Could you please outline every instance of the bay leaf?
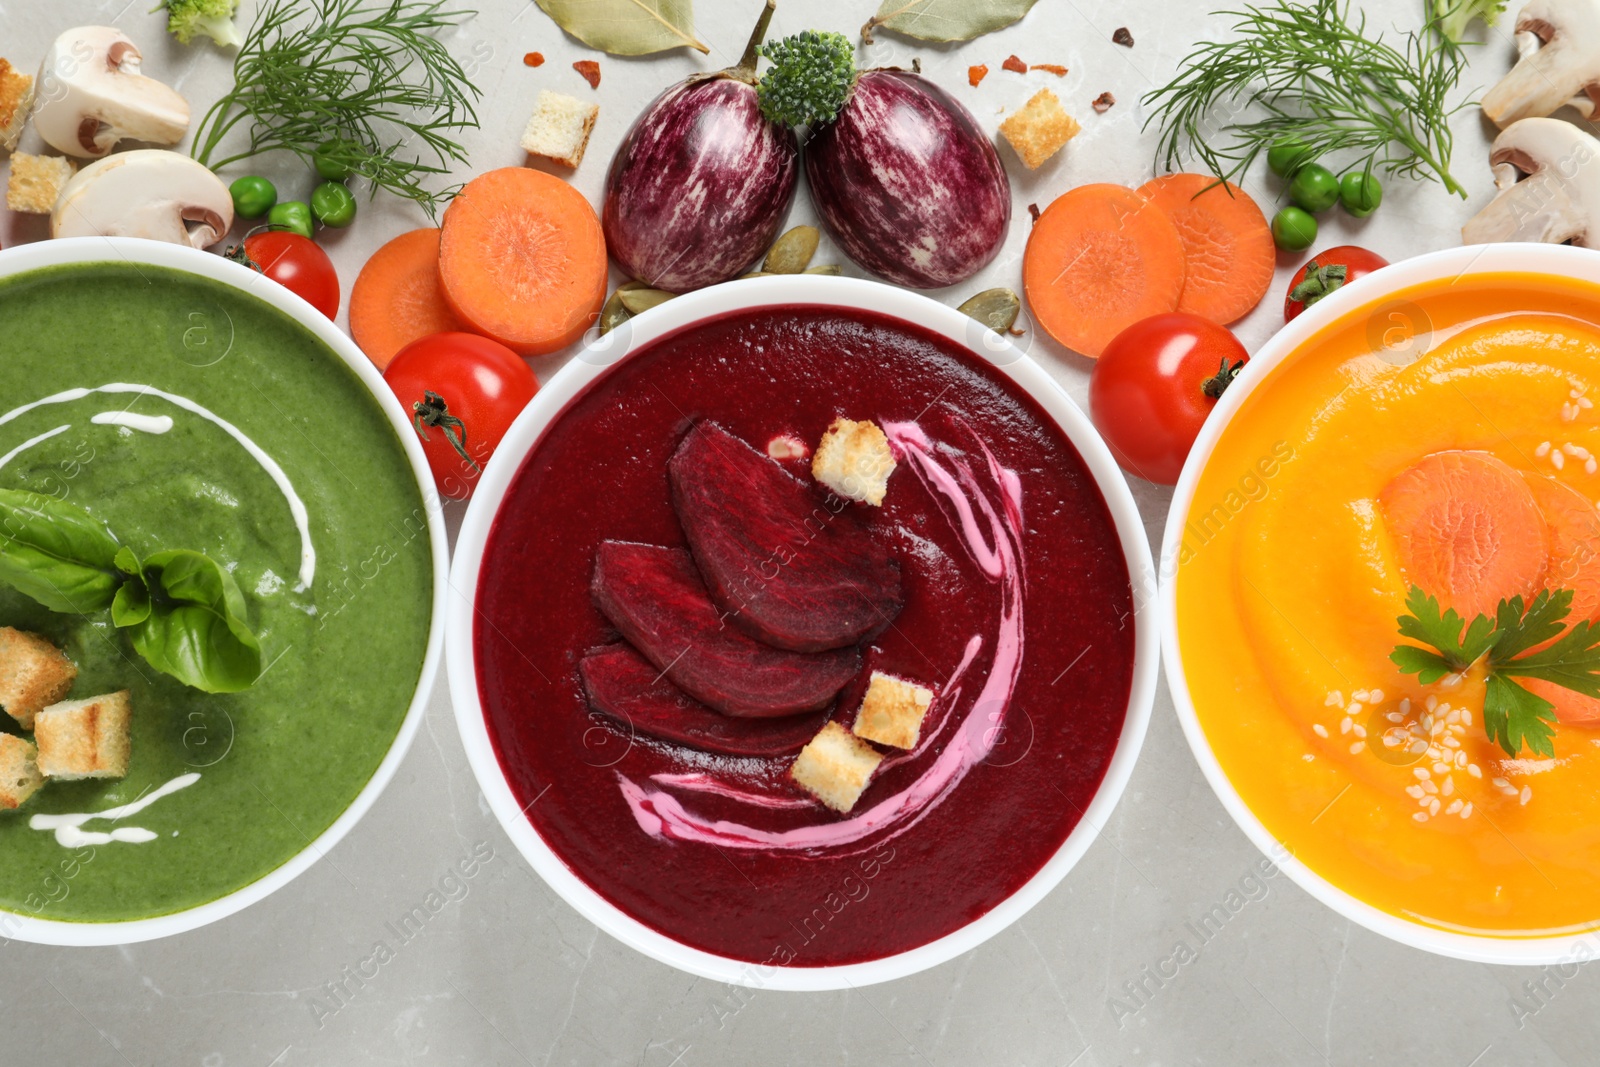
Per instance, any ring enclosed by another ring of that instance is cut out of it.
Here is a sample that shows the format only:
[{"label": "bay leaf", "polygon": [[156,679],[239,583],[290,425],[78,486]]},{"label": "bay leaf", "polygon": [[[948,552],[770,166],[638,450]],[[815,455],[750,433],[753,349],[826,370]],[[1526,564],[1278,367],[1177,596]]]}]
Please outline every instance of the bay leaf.
[{"label": "bay leaf", "polygon": [[536,0],[539,7],[548,14],[567,32],[589,46],[612,55],[643,55],[686,46],[706,54],[709,48],[694,36],[693,0]]},{"label": "bay leaf", "polygon": [[1005,27],[1019,20],[1033,7],[1037,0],[883,0],[878,12],[862,27],[862,38],[871,44],[873,31],[880,27],[916,39],[940,42],[969,40]]}]

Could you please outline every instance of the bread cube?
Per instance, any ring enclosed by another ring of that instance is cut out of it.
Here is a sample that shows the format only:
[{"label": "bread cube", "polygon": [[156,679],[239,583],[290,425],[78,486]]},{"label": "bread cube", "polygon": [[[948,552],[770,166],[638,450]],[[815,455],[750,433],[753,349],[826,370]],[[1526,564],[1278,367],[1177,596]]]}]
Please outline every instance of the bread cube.
[{"label": "bread cube", "polygon": [[120,778],[126,774],[130,751],[131,709],[128,690],[54,704],[37,713],[34,726],[39,769],[46,778],[69,780],[88,778]]},{"label": "bread cube", "polygon": [[812,474],[817,481],[843,497],[875,506],[881,506],[889,478],[897,465],[884,432],[873,422],[835,419],[823,436],[813,456]]},{"label": "bread cube", "polygon": [[1048,89],[1040,89],[1024,107],[1004,120],[999,128],[1002,135],[1029,169],[1037,169],[1081,131],[1081,125],[1062,108],[1056,95]]},{"label": "bread cube", "polygon": [[30,111],[34,95],[34,81],[33,76],[16,71],[6,59],[0,57],[0,146],[9,151],[14,150],[20,138]]},{"label": "bread cube", "polygon": [[41,709],[62,699],[70,689],[77,675],[77,668],[61,651],[43,637],[10,627],[0,627],[0,706],[26,730],[33,730],[35,716]]},{"label": "bread cube", "polygon": [[11,158],[11,166],[5,204],[14,212],[37,214],[49,214],[53,211],[62,189],[75,172],[75,165],[65,157],[53,156],[38,156],[17,152]]},{"label": "bread cube", "polygon": [[791,769],[791,774],[795,781],[829,807],[840,812],[851,811],[883,757],[880,753],[835,722],[829,721],[801,751]]},{"label": "bread cube", "polygon": [[580,164],[598,114],[598,106],[561,93],[545,90],[540,92],[535,109],[520,140],[521,147],[530,154],[548,159],[574,169]]},{"label": "bread cube", "polygon": [[0,808],[15,809],[28,799],[45,781],[37,767],[35,746],[23,738],[8,734],[0,733]]},{"label": "bread cube", "polygon": [[913,749],[918,742],[921,726],[934,695],[929,688],[874,670],[853,727],[854,734],[867,740],[902,749]]}]

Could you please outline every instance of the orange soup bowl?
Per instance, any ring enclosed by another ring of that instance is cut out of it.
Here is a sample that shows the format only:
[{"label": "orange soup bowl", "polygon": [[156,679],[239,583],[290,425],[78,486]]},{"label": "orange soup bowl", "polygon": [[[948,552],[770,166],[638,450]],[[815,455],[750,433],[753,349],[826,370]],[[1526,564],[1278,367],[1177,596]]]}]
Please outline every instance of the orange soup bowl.
[{"label": "orange soup bowl", "polygon": [[1415,948],[1474,961],[1530,965],[1578,962],[1600,955],[1600,701],[1539,680],[1520,678],[1516,707],[1553,703],[1549,756],[1523,743],[1539,726],[1517,712],[1514,757],[1485,730],[1506,703],[1503,672],[1491,687],[1485,660],[1426,683],[1390,660],[1397,645],[1418,645],[1398,632],[1416,588],[1469,620],[1513,597],[1572,591],[1567,625],[1600,618],[1600,255],[1567,246],[1501,245],[1451,249],[1399,263],[1342,288],[1295,319],[1261,349],[1206,422],[1176,488],[1163,545],[1159,602],[1167,676],[1187,739],[1218,798],[1247,836],[1304,889],[1353,922]]}]

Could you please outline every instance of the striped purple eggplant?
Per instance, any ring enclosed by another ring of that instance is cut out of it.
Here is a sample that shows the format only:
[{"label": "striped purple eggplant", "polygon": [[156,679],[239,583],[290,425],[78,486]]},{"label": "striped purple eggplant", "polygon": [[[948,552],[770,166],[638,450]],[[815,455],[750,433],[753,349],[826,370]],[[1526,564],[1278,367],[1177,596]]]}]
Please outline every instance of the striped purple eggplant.
[{"label": "striped purple eggplant", "polygon": [[913,72],[887,69],[862,72],[837,119],[815,130],[806,145],[805,171],[814,204],[835,242],[861,267],[892,282],[914,288],[939,288],[968,280],[994,257],[1005,240],[1011,213],[1010,183],[994,146],[967,109],[932,82]]},{"label": "striped purple eggplant", "polygon": [[757,51],[773,9],[769,1],[740,65],[710,76],[697,76],[665,90],[638,118],[613,157],[607,177],[602,221],[609,252],[623,270],[654,288],[683,293],[731,279],[745,272],[772,245],[789,213],[798,180],[798,152],[794,133],[762,117],[754,79]]}]

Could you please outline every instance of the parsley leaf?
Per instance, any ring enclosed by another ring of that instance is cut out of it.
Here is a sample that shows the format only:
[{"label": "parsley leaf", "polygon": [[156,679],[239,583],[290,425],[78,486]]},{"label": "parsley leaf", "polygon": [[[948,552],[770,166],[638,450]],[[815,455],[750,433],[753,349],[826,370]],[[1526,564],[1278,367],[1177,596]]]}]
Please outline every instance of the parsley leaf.
[{"label": "parsley leaf", "polygon": [[[1545,757],[1553,757],[1554,705],[1513,679],[1520,677],[1536,678],[1591,697],[1600,698],[1600,626],[1585,620],[1564,628],[1574,598],[1573,590],[1543,590],[1529,604],[1521,595],[1501,600],[1493,618],[1481,613],[1468,624],[1454,609],[1442,610],[1438,599],[1413,586],[1406,600],[1407,613],[1397,619],[1400,635],[1425,646],[1398,644],[1389,657],[1403,673],[1417,675],[1422,684],[1431,684],[1450,673],[1462,672],[1483,658],[1487,671],[1483,719],[1487,735],[1513,757],[1525,747]],[[1528,651],[1553,641],[1537,652]]]}]

